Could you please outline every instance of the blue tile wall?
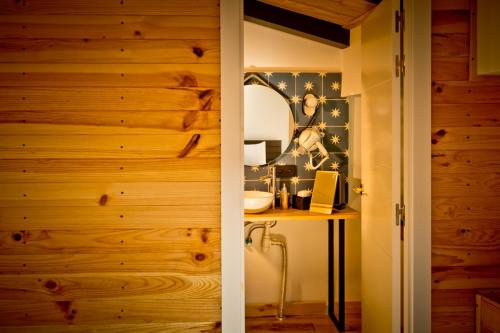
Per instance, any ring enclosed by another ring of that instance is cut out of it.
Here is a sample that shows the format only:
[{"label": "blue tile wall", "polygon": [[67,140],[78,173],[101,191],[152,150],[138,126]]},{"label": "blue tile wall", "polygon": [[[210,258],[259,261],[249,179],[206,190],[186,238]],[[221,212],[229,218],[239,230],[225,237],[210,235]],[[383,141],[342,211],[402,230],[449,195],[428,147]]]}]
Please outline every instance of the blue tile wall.
[{"label": "blue tile wall", "polygon": [[[340,97],[341,89],[341,74],[324,72],[259,72],[257,73],[246,73],[246,76],[255,74],[280,91],[286,96],[294,116],[296,127],[304,127],[310,119],[302,113],[302,103],[304,95],[311,93],[320,98],[319,113],[314,124],[318,126],[325,135],[322,141],[329,154],[329,159],[319,169],[326,170],[339,171],[341,184],[346,184],[348,180],[348,149],[349,145],[348,138],[349,123],[348,100]],[[288,184],[289,191],[294,194],[303,189],[312,189],[314,184],[315,170],[308,170],[306,164],[309,160],[309,156],[295,156],[294,151],[298,146],[293,141],[283,155],[274,162],[274,164],[296,165],[298,176],[291,179],[284,179]],[[268,185],[259,178],[268,173],[268,166],[245,166],[245,190],[255,190],[268,191]],[[250,79],[246,84],[259,84],[257,80]]]}]

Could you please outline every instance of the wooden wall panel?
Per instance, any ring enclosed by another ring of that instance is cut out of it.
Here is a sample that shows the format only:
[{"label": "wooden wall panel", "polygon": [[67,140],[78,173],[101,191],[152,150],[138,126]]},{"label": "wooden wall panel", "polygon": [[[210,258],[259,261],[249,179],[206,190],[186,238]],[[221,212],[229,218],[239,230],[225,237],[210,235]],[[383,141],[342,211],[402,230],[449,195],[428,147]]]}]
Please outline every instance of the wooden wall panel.
[{"label": "wooden wall panel", "polygon": [[219,40],[184,40],[180,39],[160,40],[123,40],[101,39],[97,40],[51,39],[1,39],[0,44],[3,53],[0,53],[0,62],[23,63],[44,63],[48,62],[71,63],[132,63],[218,63],[220,54]]},{"label": "wooden wall panel", "polygon": [[139,254],[135,253],[107,254],[47,254],[25,255],[0,255],[0,270],[6,274],[52,274],[56,276],[60,274],[73,273],[83,274],[92,273],[137,273],[146,274],[173,273],[181,275],[192,275],[208,273],[218,275],[220,268],[220,252],[211,252],[204,249],[189,249],[188,251],[182,252],[150,253],[145,252]]},{"label": "wooden wall panel", "polygon": [[194,16],[219,16],[219,5],[217,0],[171,0],[167,1],[161,0],[123,0],[119,1],[111,0],[80,0],[64,1],[42,0],[26,0],[20,1],[0,0],[0,13],[5,14],[37,15],[46,14],[52,15],[95,14],[99,15],[103,14],[110,15],[157,15],[168,16],[164,19],[170,19],[170,16],[187,15]]},{"label": "wooden wall panel", "polygon": [[103,15],[70,15],[66,16],[58,15],[0,15],[0,38],[31,39],[35,38],[64,39],[193,39],[212,39],[217,40],[219,36],[219,18],[215,16],[199,16],[194,19],[190,16],[172,16],[167,19],[163,16],[143,16],[135,15],[131,16]]},{"label": "wooden wall panel", "polygon": [[76,0],[64,1],[44,0],[0,1],[0,332],[220,332],[221,307],[220,250],[220,39],[218,0]]},{"label": "wooden wall panel", "polygon": [[0,86],[11,87],[15,86],[44,87],[121,87],[159,87],[163,88],[194,87],[216,88],[220,87],[220,70],[218,64],[115,64],[111,66],[107,64],[68,64],[54,63],[48,64],[44,63],[14,64],[0,64],[0,70],[2,74],[0,78]]},{"label": "wooden wall panel", "polygon": [[[173,226],[181,228],[218,228],[220,220],[220,210],[218,206],[196,205],[191,203],[190,205],[176,206],[153,206],[149,205],[133,206],[116,206],[110,205],[102,206],[98,205],[81,207],[76,206],[25,207],[1,207],[0,212],[0,223],[4,230],[33,230],[60,229],[71,230],[79,228],[83,225],[94,230],[103,229],[118,229],[122,228],[143,229]],[[187,210],[191,214],[185,214]]]},{"label": "wooden wall panel", "polygon": [[[53,158],[91,158],[95,159],[104,158],[174,158],[180,156],[186,147],[192,146],[194,148],[188,151],[187,157],[220,157],[220,134],[196,134],[161,135],[32,135],[1,136],[0,144],[0,158],[10,159]],[[189,144],[194,141],[194,145]]]},{"label": "wooden wall panel", "polygon": [[500,85],[498,79],[482,79],[478,81],[469,74],[472,64],[468,62],[474,57],[470,44],[475,37],[471,34],[471,10],[473,3],[468,0],[433,0],[432,41],[432,205],[432,333],[447,333],[452,332],[475,333],[474,294],[476,289],[500,288],[500,134],[498,130],[500,114]]}]

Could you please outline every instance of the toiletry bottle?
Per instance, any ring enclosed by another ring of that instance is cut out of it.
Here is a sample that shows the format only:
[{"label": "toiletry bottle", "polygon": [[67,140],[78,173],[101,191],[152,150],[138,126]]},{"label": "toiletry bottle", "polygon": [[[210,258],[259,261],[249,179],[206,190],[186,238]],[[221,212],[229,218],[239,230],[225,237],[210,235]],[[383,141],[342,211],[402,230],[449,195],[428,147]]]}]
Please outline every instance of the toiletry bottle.
[{"label": "toiletry bottle", "polygon": [[283,186],[280,192],[280,199],[281,209],[288,209],[288,192],[286,186],[286,184],[283,184]]}]

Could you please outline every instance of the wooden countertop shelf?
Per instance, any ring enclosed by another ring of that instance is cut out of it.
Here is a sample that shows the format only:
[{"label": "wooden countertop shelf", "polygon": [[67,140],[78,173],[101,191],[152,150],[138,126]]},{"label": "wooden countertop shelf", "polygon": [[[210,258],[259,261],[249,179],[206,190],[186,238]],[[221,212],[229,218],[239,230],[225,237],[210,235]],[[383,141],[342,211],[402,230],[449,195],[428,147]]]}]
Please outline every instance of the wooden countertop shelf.
[{"label": "wooden countertop shelf", "polygon": [[262,213],[252,214],[244,214],[244,220],[247,221],[257,222],[260,221],[279,221],[302,220],[317,220],[340,219],[356,219],[360,218],[360,212],[348,207],[340,211],[335,211],[331,214],[327,214],[313,213],[308,210],[288,209],[289,210],[274,209],[270,209]]}]

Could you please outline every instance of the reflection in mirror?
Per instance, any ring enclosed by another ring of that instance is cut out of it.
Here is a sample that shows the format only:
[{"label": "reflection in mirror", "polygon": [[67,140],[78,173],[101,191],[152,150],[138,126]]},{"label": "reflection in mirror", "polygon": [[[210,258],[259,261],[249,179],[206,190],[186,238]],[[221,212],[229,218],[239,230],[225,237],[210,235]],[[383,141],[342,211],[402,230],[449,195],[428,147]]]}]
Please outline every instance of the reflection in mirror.
[{"label": "reflection in mirror", "polygon": [[252,84],[244,86],[244,143],[245,141],[244,153],[245,165],[252,166],[258,166],[270,163],[277,159],[280,155],[286,151],[292,139],[294,130],[294,119],[288,101],[276,91],[270,87]]}]

